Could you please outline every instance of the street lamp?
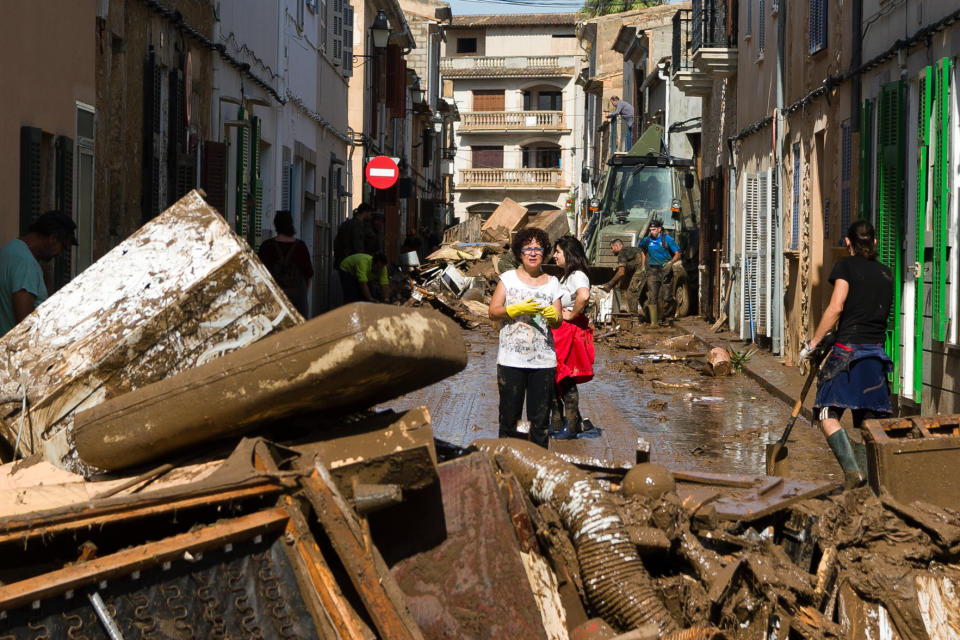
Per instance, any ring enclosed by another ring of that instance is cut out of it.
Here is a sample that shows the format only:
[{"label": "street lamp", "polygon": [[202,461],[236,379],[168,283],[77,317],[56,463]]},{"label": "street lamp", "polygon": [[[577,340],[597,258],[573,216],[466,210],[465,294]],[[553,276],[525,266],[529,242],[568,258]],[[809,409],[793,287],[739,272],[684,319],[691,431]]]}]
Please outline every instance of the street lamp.
[{"label": "street lamp", "polygon": [[411,98],[414,105],[419,104],[423,102],[424,96],[424,92],[421,87],[419,77],[411,87]]},{"label": "street lamp", "polygon": [[432,118],[431,121],[434,127],[434,131],[438,134],[442,132],[444,120],[439,114],[435,114]]},{"label": "street lamp", "polygon": [[385,13],[383,9],[378,9],[377,15],[371,26],[371,34],[374,48],[386,48],[390,35],[390,30],[388,21]]}]

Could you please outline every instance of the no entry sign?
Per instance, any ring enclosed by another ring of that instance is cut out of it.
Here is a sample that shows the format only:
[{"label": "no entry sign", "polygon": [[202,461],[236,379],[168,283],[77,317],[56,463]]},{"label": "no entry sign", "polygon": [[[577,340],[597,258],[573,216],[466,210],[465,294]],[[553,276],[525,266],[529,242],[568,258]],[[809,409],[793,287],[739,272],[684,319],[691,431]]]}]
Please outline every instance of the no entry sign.
[{"label": "no entry sign", "polygon": [[368,182],[371,186],[377,189],[386,189],[391,187],[397,182],[399,175],[399,169],[397,163],[390,157],[381,155],[373,158],[366,164],[365,175]]}]

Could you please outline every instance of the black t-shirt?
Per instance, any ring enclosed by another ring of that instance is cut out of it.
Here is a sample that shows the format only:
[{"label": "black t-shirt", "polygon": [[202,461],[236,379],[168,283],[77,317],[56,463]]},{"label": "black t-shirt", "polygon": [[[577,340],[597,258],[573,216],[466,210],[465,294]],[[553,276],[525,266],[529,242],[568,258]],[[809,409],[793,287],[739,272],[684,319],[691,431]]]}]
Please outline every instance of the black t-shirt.
[{"label": "black t-shirt", "polygon": [[639,258],[640,254],[640,250],[636,247],[624,246],[617,255],[617,260],[618,264],[628,267],[634,267],[639,266],[640,262]]},{"label": "black t-shirt", "polygon": [[833,285],[838,278],[847,281],[849,289],[838,324],[837,341],[846,344],[876,344],[884,342],[884,336],[893,296],[893,280],[891,270],[876,260],[869,260],[861,256],[853,256],[836,262],[828,280]]}]

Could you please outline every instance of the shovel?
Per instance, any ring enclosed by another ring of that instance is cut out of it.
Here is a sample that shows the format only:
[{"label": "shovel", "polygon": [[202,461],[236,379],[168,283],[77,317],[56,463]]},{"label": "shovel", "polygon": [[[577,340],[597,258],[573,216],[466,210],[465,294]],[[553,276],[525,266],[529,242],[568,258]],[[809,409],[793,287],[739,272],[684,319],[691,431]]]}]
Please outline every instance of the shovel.
[{"label": "shovel", "polygon": [[766,445],[766,475],[786,476],[789,470],[788,451],[786,443],[803,405],[805,398],[820,367],[836,340],[832,332],[827,334],[810,359],[810,369],[799,396],[795,404],[790,418],[780,439],[774,443]]}]

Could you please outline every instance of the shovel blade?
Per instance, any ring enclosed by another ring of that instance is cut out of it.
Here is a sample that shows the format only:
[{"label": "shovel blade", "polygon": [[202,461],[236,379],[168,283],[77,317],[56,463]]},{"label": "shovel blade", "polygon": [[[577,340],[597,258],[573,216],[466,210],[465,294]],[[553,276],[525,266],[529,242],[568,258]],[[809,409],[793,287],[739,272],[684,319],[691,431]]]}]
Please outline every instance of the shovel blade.
[{"label": "shovel blade", "polygon": [[789,468],[788,449],[786,445],[779,442],[766,445],[766,473],[770,476],[779,476],[784,477],[789,475]]}]

